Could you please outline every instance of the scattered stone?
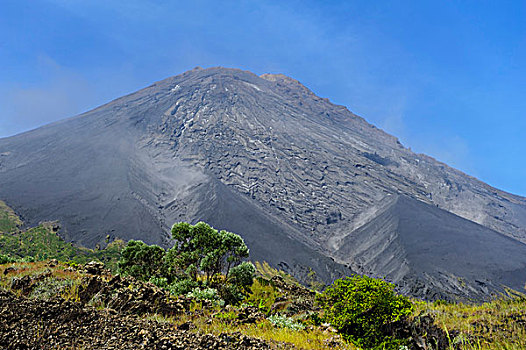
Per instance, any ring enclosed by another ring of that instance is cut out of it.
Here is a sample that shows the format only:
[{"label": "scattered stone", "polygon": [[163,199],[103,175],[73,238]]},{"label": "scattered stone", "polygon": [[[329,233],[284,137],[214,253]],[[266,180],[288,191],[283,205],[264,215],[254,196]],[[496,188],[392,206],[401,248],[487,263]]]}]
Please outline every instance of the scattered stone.
[{"label": "scattered stone", "polygon": [[14,273],[14,272],[18,271],[18,269],[12,266],[8,266],[10,267],[5,268],[3,272],[4,275],[6,275],[10,273]]},{"label": "scattered stone", "polygon": [[212,349],[254,350],[267,349],[277,349],[277,344],[270,344],[258,339],[245,336],[238,333],[215,336],[210,334],[203,334],[185,331],[181,327],[177,329],[168,323],[163,323],[142,319],[134,315],[111,314],[103,310],[98,310],[92,307],[83,307],[82,304],[55,299],[47,301],[15,297],[13,293],[0,290],[0,348],[8,350],[23,349],[33,350],[79,348],[88,350],[103,349],[123,350],[128,349],[193,349],[197,350]]},{"label": "scattered stone", "polygon": [[397,338],[411,339],[410,349],[422,350],[435,349],[441,350],[446,349],[456,349],[459,347],[449,343],[449,339],[456,339],[454,338],[460,334],[456,331],[452,330],[448,334],[439,327],[435,325],[433,316],[429,314],[423,314],[414,318],[413,320],[405,319],[389,324],[385,327],[385,332]]},{"label": "scattered stone", "polygon": [[32,278],[28,275],[18,278],[14,278],[11,283],[11,289],[16,290],[21,290],[23,295],[27,295],[30,294],[32,287],[33,282]]},{"label": "scattered stone", "polygon": [[246,324],[253,324],[265,318],[265,315],[256,308],[257,307],[251,306],[245,306],[245,307],[238,311],[238,319],[239,323]]},{"label": "scattered stone", "polygon": [[102,262],[96,261],[92,261],[86,264],[85,264],[84,268],[85,272],[90,274],[97,275],[102,275],[104,272],[105,266]]}]

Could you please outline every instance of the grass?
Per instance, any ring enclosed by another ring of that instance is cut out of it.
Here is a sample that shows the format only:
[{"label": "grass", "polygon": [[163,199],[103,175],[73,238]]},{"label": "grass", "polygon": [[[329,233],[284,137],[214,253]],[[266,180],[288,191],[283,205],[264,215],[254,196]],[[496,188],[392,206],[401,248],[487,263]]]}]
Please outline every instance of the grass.
[{"label": "grass", "polygon": [[278,297],[282,296],[272,285],[262,278],[255,278],[251,287],[250,288],[251,291],[244,301],[246,303],[256,307],[265,314],[269,314],[273,305]]},{"label": "grass", "polygon": [[6,205],[3,201],[0,201],[0,232],[4,232],[9,233],[16,231],[18,227],[19,227],[23,224],[19,217],[15,214],[13,210]]},{"label": "grass", "polygon": [[283,327],[275,327],[269,320],[264,320],[254,324],[238,324],[227,319],[219,317],[213,317],[206,313],[202,315],[186,315],[173,320],[174,324],[179,325],[190,321],[196,327],[193,331],[204,333],[208,333],[216,335],[223,333],[238,333],[268,341],[291,344],[296,347],[301,349],[324,350],[342,350],[346,349],[353,350],[357,348],[350,344],[339,342],[339,337],[333,333],[314,327],[303,330],[295,330]]},{"label": "grass", "polygon": [[273,276],[278,276],[282,277],[284,281],[288,284],[295,285],[299,284],[295,278],[288,274],[283,271],[273,268],[265,261],[261,262],[257,261],[254,264],[256,268],[256,275],[270,280]]},{"label": "grass", "polygon": [[422,312],[430,313],[434,316],[436,324],[451,334],[455,331],[461,333],[452,339],[453,343],[461,344],[461,349],[473,350],[484,349],[490,350],[505,349],[511,350],[526,349],[526,295],[515,292],[510,293],[492,301],[481,304],[445,303],[417,303],[415,314]]}]

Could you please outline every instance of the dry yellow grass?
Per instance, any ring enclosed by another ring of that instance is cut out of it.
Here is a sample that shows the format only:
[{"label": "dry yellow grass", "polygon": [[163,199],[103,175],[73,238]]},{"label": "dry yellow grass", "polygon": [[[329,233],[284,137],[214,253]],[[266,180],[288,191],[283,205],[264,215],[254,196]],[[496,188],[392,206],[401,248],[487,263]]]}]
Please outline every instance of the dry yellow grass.
[{"label": "dry yellow grass", "polygon": [[[435,316],[435,323],[451,334],[451,340],[455,343],[461,344],[461,348],[469,350],[474,349],[500,350],[505,349],[513,350],[526,349],[526,296],[518,293],[513,293],[483,304],[468,304],[458,303],[454,304],[436,303],[417,303],[416,313],[427,312]],[[461,332],[457,336],[456,332]]]},{"label": "dry yellow grass", "polygon": [[201,315],[186,315],[165,321],[179,325],[190,321],[195,327],[196,332],[208,333],[218,335],[222,333],[238,333],[268,341],[290,344],[292,348],[315,350],[355,350],[357,348],[351,344],[341,342],[340,338],[337,334],[314,327],[303,330],[293,330],[286,328],[280,328],[273,326],[269,321],[264,320],[254,324],[239,324],[211,317],[207,314]]}]

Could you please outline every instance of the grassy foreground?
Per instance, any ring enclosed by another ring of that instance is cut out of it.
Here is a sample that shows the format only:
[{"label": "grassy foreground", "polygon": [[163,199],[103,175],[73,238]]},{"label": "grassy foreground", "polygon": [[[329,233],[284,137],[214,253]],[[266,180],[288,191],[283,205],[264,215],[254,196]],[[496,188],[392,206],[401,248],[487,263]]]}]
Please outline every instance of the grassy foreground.
[{"label": "grassy foreground", "polygon": [[[415,315],[428,314],[433,315],[435,324],[447,332],[450,336],[451,343],[447,349],[514,349],[526,349],[526,299],[524,295],[516,294],[502,297],[494,301],[475,305],[462,304],[430,303],[415,301]],[[271,322],[268,317],[259,318],[256,322],[245,323],[238,321],[245,305],[224,308],[193,301],[186,312],[176,315],[166,315],[151,313],[138,315],[143,319],[171,325],[178,329],[190,324],[189,331],[204,334],[241,334],[281,345],[277,348],[317,349],[321,350],[336,349],[360,349],[352,344],[346,343],[329,327],[317,325],[308,321],[304,314],[291,315],[290,321],[296,320],[304,326],[300,328],[292,327]],[[57,297],[71,302],[79,302],[79,292],[89,280],[86,274],[81,268],[73,269],[67,264],[60,263],[54,267],[48,260],[37,262],[20,262],[0,265],[0,290],[10,290],[14,280],[29,276],[37,281],[32,288],[30,294],[25,297],[43,300]],[[285,295],[281,291],[260,282],[256,279],[252,288],[251,294],[247,296],[247,302],[252,305],[254,300],[261,300],[276,305],[276,300],[283,300]],[[138,290],[143,282],[137,282],[126,289]],[[91,301],[87,303],[99,309],[104,309],[104,305]],[[103,275],[102,280],[110,281],[113,275]],[[268,309],[263,302],[260,309],[264,314]],[[14,291],[21,296],[21,291]],[[7,268],[12,272],[5,273]]]},{"label": "grassy foreground", "polygon": [[[260,279],[255,279],[244,305],[226,308],[193,301],[186,312],[170,316],[154,313],[137,315],[145,319],[172,325],[175,329],[191,324],[189,331],[214,334],[239,334],[262,339],[281,346],[277,348],[324,349],[359,349],[354,345],[343,342],[340,336],[329,327],[318,321],[324,317],[321,310],[311,309],[309,315],[293,305],[309,304],[308,296],[287,295],[286,291],[268,282],[277,275],[288,286],[298,285],[291,277],[264,264],[256,263]],[[89,280],[82,268],[70,268],[94,260],[102,261],[114,272],[124,242],[116,241],[109,244],[106,249],[94,250],[76,246],[63,240],[47,224],[22,231],[22,221],[0,200],[0,255],[9,257],[12,261],[0,266],[0,290],[12,290],[13,280],[28,276],[34,280],[30,293],[24,297],[37,299],[57,297],[68,301],[79,302],[79,292]],[[496,349],[526,349],[526,295],[514,292],[489,302],[477,304],[414,301],[413,320],[422,315],[431,315],[434,325],[446,332],[449,338],[448,349]],[[248,307],[257,310],[261,315],[253,322],[243,322],[240,316]],[[106,305],[89,302],[93,306],[103,310]],[[289,314],[281,320],[271,317],[280,314]],[[113,276],[109,274],[101,277],[103,281],[109,281]],[[55,259],[63,263],[50,264],[48,259]],[[29,257],[36,262],[21,261]],[[129,289],[140,288],[131,283]],[[21,291],[14,291],[21,297]]]}]

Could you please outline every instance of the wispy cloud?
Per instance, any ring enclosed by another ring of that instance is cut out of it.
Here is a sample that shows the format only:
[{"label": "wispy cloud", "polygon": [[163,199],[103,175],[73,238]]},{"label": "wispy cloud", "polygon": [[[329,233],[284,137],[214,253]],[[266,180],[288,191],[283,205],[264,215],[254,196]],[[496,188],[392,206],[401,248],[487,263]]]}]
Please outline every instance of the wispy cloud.
[{"label": "wispy cloud", "polygon": [[47,123],[78,114],[88,107],[86,102],[93,99],[93,88],[85,79],[57,63],[51,58],[47,56],[40,56],[38,64],[42,74],[45,78],[43,83],[36,85],[29,84],[24,86],[16,84],[5,84],[0,88],[1,92],[0,97],[1,114],[10,117],[0,119],[0,137],[8,136],[34,128]]},{"label": "wispy cloud", "polygon": [[416,139],[415,143],[415,150],[420,153],[425,153],[439,160],[472,176],[479,177],[480,175],[477,168],[473,153],[467,140],[457,135],[446,136],[430,135],[425,135]]}]

